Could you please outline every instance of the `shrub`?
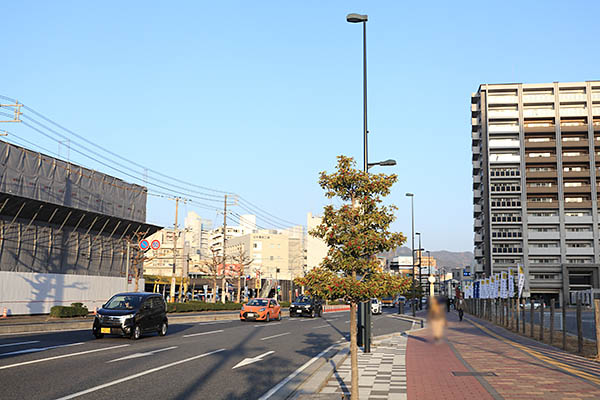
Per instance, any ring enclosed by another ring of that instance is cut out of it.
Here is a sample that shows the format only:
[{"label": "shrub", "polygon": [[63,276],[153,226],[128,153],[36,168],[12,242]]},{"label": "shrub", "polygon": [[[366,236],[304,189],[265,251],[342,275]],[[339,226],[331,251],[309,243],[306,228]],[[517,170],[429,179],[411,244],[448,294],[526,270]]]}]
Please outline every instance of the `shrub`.
[{"label": "shrub", "polygon": [[167,303],[167,312],[171,313],[176,312],[193,312],[210,311],[233,310],[240,310],[243,304],[230,302],[224,303],[211,303],[195,301],[191,301],[184,303]]},{"label": "shrub", "polygon": [[73,303],[82,305],[77,307],[71,306],[53,306],[50,311],[50,316],[53,317],[62,318],[83,316],[87,316],[89,312],[87,308],[83,307],[82,303]]},{"label": "shrub", "polygon": [[278,303],[280,304],[282,308],[289,308],[291,303],[288,301],[282,301]]}]

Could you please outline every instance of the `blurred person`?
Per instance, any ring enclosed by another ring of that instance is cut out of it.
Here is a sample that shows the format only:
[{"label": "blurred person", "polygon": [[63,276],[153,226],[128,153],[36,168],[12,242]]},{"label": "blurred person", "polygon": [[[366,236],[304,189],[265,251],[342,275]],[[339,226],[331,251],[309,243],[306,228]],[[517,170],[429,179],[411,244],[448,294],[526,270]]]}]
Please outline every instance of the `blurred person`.
[{"label": "blurred person", "polygon": [[455,301],[455,308],[458,312],[460,322],[461,321],[462,321],[464,313],[464,309],[465,305],[464,300],[461,296],[461,298],[457,298]]},{"label": "blurred person", "polygon": [[429,325],[431,328],[434,339],[437,342],[443,338],[444,334],[444,329],[447,323],[445,313],[442,307],[436,298],[431,297],[429,302],[428,321]]}]

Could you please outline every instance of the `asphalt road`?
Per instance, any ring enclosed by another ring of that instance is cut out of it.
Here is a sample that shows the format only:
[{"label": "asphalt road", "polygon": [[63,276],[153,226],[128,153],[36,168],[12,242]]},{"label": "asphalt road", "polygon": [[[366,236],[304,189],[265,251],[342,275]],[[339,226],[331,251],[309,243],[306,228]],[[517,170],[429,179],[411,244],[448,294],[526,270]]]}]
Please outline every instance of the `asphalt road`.
[{"label": "asphalt road", "polygon": [[[323,318],[285,318],[280,322],[261,322],[219,321],[171,325],[165,338],[151,333],[134,342],[128,338],[110,337],[94,339],[90,330],[55,333],[10,335],[0,336],[0,395],[1,399],[62,399],[71,398],[94,399],[125,398],[186,399],[257,399],[312,358],[335,342],[348,339],[350,312],[327,313]],[[411,323],[393,317],[395,310],[385,309],[383,315],[373,317],[373,336],[411,329]]]}]

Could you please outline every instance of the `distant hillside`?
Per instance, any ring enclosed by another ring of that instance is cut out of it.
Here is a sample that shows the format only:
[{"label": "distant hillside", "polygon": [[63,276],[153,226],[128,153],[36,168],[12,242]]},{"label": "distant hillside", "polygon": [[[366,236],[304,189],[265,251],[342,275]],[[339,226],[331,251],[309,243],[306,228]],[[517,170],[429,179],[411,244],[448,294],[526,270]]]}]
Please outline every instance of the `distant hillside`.
[{"label": "distant hillside", "polygon": [[[435,258],[438,266],[449,267],[453,268],[458,267],[463,267],[473,265],[474,261],[474,257],[473,253],[469,251],[463,252],[454,252],[443,250],[438,251],[431,251],[431,256]],[[381,256],[385,257],[388,259],[399,256],[411,256],[411,249],[407,247],[401,247],[394,250],[394,251],[382,253]]]}]

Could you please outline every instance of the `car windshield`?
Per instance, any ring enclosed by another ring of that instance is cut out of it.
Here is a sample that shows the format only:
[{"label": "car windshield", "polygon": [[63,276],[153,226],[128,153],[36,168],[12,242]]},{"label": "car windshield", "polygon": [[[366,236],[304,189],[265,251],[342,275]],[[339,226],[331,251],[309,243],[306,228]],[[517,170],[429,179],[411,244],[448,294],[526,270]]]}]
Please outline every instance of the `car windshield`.
[{"label": "car windshield", "polygon": [[295,301],[297,303],[309,303],[311,302],[311,298],[308,296],[298,296]]},{"label": "car windshield", "polygon": [[134,295],[116,295],[111,298],[106,304],[103,308],[111,310],[130,310],[137,309],[141,303],[142,297]]},{"label": "car windshield", "polygon": [[384,297],[383,300],[386,301],[393,301],[393,298],[391,297]]},{"label": "car windshield", "polygon": [[249,306],[267,306],[268,302],[268,300],[262,299],[252,299],[246,304]]},{"label": "car windshield", "polygon": [[371,302],[373,304],[377,304],[378,302],[378,300],[376,299],[372,299]]}]

